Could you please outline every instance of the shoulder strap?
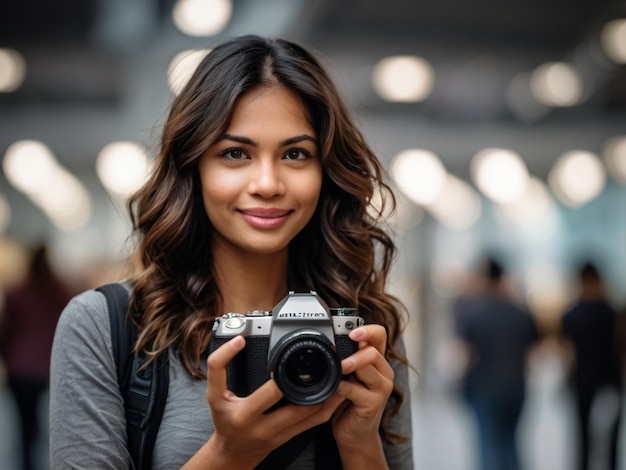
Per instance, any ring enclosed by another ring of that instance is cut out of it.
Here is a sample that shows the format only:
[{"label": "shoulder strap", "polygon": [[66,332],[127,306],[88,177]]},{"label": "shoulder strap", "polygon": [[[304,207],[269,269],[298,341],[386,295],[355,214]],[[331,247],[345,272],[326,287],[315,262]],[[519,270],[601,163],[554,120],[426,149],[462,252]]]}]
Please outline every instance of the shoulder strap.
[{"label": "shoulder strap", "polygon": [[260,464],[255,467],[255,470],[285,470],[304,450],[314,438],[314,434],[312,429],[310,429],[296,436],[271,452]]},{"label": "shoulder strap", "polygon": [[137,334],[136,327],[127,317],[127,310],[129,299],[128,293],[124,287],[118,283],[113,283],[98,287],[96,290],[104,294],[106,299],[110,324],[113,354],[117,370],[118,384],[122,384],[127,376],[127,372],[131,358],[133,344]]},{"label": "shoulder strap", "polygon": [[341,462],[338,449],[332,433],[332,428],[329,421],[308,430],[296,436],[270,453],[254,470],[283,470],[288,468],[298,457],[310,443],[314,444],[315,470],[340,470],[343,468]]},{"label": "shoulder strap", "polygon": [[163,353],[145,369],[139,370],[145,358],[142,353],[134,354],[133,349],[138,334],[136,326],[131,320],[128,312],[129,294],[125,287],[118,283],[102,285],[96,289],[105,295],[110,319],[113,353],[117,369],[118,382],[123,397],[126,412],[128,449],[136,469],[150,469],[152,464],[152,455],[167,397],[169,378],[169,370],[167,353]]}]

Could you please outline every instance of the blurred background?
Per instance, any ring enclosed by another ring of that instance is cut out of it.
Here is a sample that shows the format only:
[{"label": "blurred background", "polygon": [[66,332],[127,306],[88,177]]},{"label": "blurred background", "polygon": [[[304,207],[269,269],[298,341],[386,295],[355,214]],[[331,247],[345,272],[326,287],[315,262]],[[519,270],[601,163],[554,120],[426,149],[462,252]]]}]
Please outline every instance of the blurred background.
[{"label": "blurred background", "polygon": [[[225,38],[245,33],[287,37],[319,51],[337,82],[364,133],[385,166],[398,200],[397,212],[388,219],[400,250],[390,288],[405,302],[409,315],[405,338],[411,363],[415,464],[420,470],[461,470],[477,468],[478,440],[471,412],[462,399],[465,353],[457,347],[453,307],[458,296],[471,290],[481,259],[495,252],[508,268],[507,290],[512,298],[527,305],[543,337],[529,358],[526,398],[517,435],[522,463],[529,469],[569,470],[575,468],[577,441],[574,404],[568,378],[575,360],[560,339],[561,318],[577,294],[574,269],[584,260],[592,260],[603,274],[608,302],[623,316],[626,292],[626,4],[623,0],[491,0],[430,2],[409,0],[159,0],[24,0],[1,2],[0,27],[0,286],[10,292],[27,276],[31,249],[45,244],[53,270],[73,293],[120,277],[129,251],[129,228],[124,200],[145,178],[169,104],[202,54]],[[0,403],[0,469],[18,469],[19,420],[12,397],[3,386]],[[46,433],[37,440],[38,468],[46,468]],[[626,449],[626,433],[620,432],[620,448]],[[626,454],[621,450],[620,469],[626,469]]]}]

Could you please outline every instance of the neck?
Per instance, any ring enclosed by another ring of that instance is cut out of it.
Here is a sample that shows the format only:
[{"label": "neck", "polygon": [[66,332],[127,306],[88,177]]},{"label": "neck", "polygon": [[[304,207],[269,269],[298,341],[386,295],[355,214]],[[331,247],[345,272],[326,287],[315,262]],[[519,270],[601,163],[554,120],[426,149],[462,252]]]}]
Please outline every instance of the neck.
[{"label": "neck", "polygon": [[214,256],[217,280],[222,296],[222,313],[231,312],[245,313],[249,310],[271,310],[288,292],[287,278],[288,250],[284,250],[279,253],[269,254],[257,254],[245,253],[225,247],[214,248]]}]

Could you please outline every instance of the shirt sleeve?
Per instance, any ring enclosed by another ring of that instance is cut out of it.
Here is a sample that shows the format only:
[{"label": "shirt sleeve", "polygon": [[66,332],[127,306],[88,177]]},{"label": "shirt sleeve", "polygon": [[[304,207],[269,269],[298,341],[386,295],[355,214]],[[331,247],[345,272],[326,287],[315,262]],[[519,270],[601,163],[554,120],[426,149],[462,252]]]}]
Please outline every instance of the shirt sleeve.
[{"label": "shirt sleeve", "polygon": [[[391,470],[413,470],[413,440],[412,425],[411,392],[409,378],[409,368],[398,361],[395,361],[391,364],[395,374],[394,380],[396,385],[403,393],[403,402],[397,414],[390,419],[390,430],[405,437],[405,441],[398,443],[383,443],[385,453],[388,465]],[[399,352],[406,353],[403,339],[401,337],[397,345]]]},{"label": "shirt sleeve", "polygon": [[116,370],[112,352],[110,328],[105,297],[101,293],[91,290],[83,293],[71,300],[62,313],[56,328],[51,359],[50,410],[50,467],[57,469],[129,469],[130,459],[126,444],[126,426],[123,400],[118,386]]}]

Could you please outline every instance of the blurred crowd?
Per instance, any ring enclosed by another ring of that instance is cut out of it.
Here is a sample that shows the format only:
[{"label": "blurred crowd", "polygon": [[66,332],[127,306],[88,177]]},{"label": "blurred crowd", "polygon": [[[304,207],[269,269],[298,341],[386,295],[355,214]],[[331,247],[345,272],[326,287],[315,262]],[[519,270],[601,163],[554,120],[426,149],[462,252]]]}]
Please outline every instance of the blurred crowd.
[{"label": "blurred crowd", "polygon": [[573,462],[577,470],[617,470],[620,459],[619,436],[623,403],[623,386],[626,375],[626,313],[609,300],[603,275],[594,260],[582,260],[571,274],[574,294],[555,323],[546,327],[510,287],[510,275],[502,261],[493,256],[488,256],[452,307],[453,345],[462,363],[459,375],[459,396],[471,411],[476,430],[478,446],[476,468],[483,470],[517,470],[524,467],[520,458],[518,429],[528,390],[528,375],[533,361],[542,360],[537,351],[545,347],[557,355],[565,371],[565,386],[573,404],[576,428],[573,433],[575,438]]}]

